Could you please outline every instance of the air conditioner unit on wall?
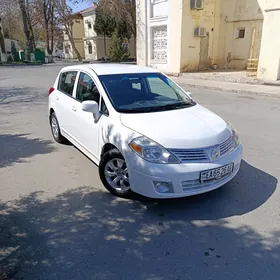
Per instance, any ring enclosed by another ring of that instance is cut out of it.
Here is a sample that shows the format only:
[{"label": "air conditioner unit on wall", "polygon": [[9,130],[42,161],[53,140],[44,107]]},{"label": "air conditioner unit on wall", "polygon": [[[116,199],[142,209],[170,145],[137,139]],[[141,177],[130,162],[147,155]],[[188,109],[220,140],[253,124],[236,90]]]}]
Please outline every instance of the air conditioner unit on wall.
[{"label": "air conditioner unit on wall", "polygon": [[204,7],[204,0],[190,0],[191,2],[191,9],[203,9]]},{"label": "air conditioner unit on wall", "polygon": [[206,34],[206,29],[201,27],[196,27],[198,28],[195,28],[194,36],[197,37],[204,37],[208,34]]}]

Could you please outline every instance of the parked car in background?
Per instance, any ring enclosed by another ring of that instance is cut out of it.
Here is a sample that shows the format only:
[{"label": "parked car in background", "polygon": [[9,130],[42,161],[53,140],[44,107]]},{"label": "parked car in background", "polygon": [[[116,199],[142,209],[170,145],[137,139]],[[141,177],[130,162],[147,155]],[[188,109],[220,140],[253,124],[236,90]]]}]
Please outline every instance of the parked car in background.
[{"label": "parked car in background", "polygon": [[62,50],[56,50],[55,52],[55,56],[60,59],[64,59],[65,57],[64,51]]},{"label": "parked car in background", "polygon": [[171,198],[189,196],[206,192],[219,188],[234,178],[240,167],[243,149],[236,131],[233,126],[196,102],[193,97],[168,77],[155,69],[131,65],[109,64],[89,64],[66,67],[62,69],[49,93],[49,119],[53,136],[57,142],[62,143],[67,139],[99,166],[99,173],[102,183],[112,194],[127,198],[133,192],[152,198]]}]

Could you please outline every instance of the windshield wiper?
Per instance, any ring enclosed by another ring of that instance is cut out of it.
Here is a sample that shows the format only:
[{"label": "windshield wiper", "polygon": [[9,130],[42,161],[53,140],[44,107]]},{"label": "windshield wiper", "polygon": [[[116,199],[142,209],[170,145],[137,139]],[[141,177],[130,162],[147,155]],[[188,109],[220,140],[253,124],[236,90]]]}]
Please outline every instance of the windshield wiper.
[{"label": "windshield wiper", "polygon": [[179,103],[169,104],[158,106],[145,107],[126,109],[121,109],[122,113],[140,113],[155,112],[169,110],[176,109],[180,109],[189,107],[194,105],[196,103],[193,103],[192,101],[187,103],[185,102]]},{"label": "windshield wiper", "polygon": [[189,107],[193,105],[195,105],[191,102],[185,103],[184,101],[184,103],[180,103],[168,104],[160,106],[153,107],[154,110],[158,111],[162,111],[176,109],[180,109]]},{"label": "windshield wiper", "polygon": [[140,113],[149,112],[154,108],[152,107],[145,107],[147,108],[143,107],[145,108],[137,108],[125,109],[121,109],[119,110],[123,113]]}]

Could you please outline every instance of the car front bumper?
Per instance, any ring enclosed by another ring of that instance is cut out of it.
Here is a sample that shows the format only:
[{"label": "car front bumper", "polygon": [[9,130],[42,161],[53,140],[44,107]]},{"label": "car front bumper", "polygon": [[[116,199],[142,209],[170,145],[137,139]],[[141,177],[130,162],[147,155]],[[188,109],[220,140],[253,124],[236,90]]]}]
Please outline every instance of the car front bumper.
[{"label": "car front bumper", "polygon": [[[144,196],[152,198],[176,198],[196,195],[214,190],[224,185],[234,178],[238,172],[240,168],[242,158],[243,148],[241,143],[234,151],[218,160],[218,161],[206,163],[171,164],[154,164],[146,161],[132,152],[127,160],[126,158],[129,171],[131,189],[135,192]],[[201,171],[210,170],[224,166],[231,163],[234,163],[234,169],[232,173],[219,179],[201,183],[199,180]],[[173,191],[168,193],[162,193],[157,191],[153,182],[160,182],[172,184],[173,188]]]}]

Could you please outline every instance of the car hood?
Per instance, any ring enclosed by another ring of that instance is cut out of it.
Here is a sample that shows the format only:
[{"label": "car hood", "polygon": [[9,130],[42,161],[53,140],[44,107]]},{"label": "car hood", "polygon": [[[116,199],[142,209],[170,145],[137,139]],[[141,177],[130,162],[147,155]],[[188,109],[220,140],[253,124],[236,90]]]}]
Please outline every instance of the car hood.
[{"label": "car hood", "polygon": [[167,148],[199,148],[213,146],[221,143],[229,138],[231,134],[226,122],[214,113],[199,105],[197,105],[189,108],[150,113],[128,114],[121,114],[120,118],[123,125],[145,136]]}]

